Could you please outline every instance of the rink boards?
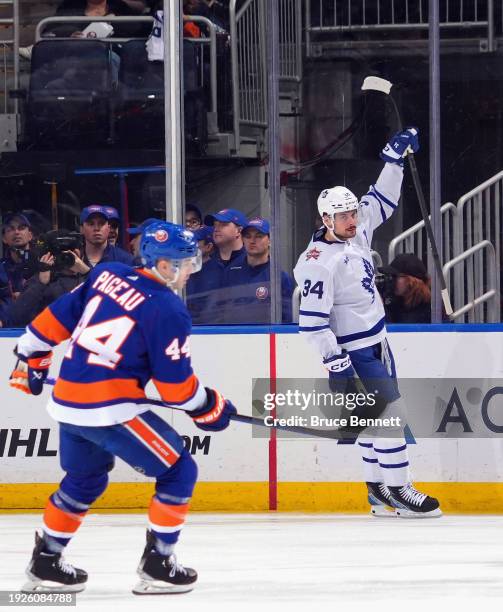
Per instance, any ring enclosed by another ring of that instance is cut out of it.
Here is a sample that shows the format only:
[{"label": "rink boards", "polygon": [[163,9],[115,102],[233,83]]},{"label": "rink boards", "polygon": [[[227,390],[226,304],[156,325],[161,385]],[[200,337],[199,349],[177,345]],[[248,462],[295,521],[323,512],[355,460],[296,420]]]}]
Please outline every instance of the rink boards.
[{"label": "rink boards", "polygon": [[[193,510],[224,511],[261,511],[265,510],[358,512],[367,510],[358,451],[353,445],[339,445],[330,439],[273,439],[253,437],[248,425],[234,423],[223,433],[208,434],[194,427],[188,416],[157,407],[157,411],[184,436],[188,447],[199,465],[199,480],[192,503]],[[192,338],[193,367],[204,385],[214,387],[233,400],[241,414],[251,414],[252,378],[317,378],[325,375],[317,356],[297,333],[295,326],[197,328]],[[46,413],[44,405],[50,390],[37,398],[25,396],[8,388],[7,378],[14,361],[12,353],[19,332],[6,330],[0,334],[0,355],[5,366],[0,437],[0,509],[40,508],[62,475],[57,457],[58,429]],[[401,378],[484,378],[494,394],[491,416],[497,430],[503,421],[503,325],[467,326],[402,326],[390,329],[390,342]],[[409,446],[415,482],[428,484],[428,493],[439,496],[445,511],[493,513],[503,512],[503,458],[502,437],[465,439],[422,439]],[[143,477],[118,459],[108,491],[96,504],[96,508],[138,509],[146,506],[154,488]],[[62,357],[62,346],[56,354]]]}]

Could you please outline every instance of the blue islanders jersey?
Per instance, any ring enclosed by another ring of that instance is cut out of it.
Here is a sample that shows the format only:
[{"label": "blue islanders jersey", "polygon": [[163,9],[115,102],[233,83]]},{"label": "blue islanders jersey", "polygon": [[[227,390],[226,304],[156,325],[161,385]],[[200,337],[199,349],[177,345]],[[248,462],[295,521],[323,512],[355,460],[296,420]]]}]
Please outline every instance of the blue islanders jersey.
[{"label": "blue islanders jersey", "polygon": [[156,279],[152,273],[120,263],[97,265],[84,283],[71,292],[59,298],[34,319],[18,342],[18,351],[28,355],[34,351],[47,350],[65,340],[71,338],[48,407],[49,414],[58,421],[89,426],[102,426],[124,422],[149,409],[144,389],[149,380],[153,381],[161,397],[166,403],[191,410],[201,407],[206,400],[206,392],[192,371],[190,355],[191,320],[183,301],[172,291]]}]

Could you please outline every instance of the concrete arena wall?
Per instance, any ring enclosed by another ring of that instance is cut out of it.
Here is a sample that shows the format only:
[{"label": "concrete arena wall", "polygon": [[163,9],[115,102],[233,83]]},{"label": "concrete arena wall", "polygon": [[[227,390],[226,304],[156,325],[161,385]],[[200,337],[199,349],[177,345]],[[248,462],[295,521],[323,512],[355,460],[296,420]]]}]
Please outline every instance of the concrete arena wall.
[{"label": "concrete arena wall", "polygon": [[[333,440],[311,439],[254,439],[247,424],[234,423],[224,432],[209,435],[194,427],[187,415],[156,407],[157,412],[183,435],[200,468],[200,476],[192,504],[193,510],[254,511],[268,510],[360,512],[367,510],[358,449],[351,445],[337,445]],[[214,387],[233,400],[242,414],[251,414],[252,379],[273,376],[280,378],[313,378],[326,376],[316,354],[297,333],[294,326],[271,327],[195,328],[192,340],[193,365],[204,385]],[[62,475],[57,456],[57,426],[48,416],[44,407],[50,388],[37,398],[25,396],[8,388],[7,379],[13,363],[12,351],[20,331],[6,330],[0,333],[0,358],[5,365],[0,432],[0,510],[42,508]],[[424,485],[428,492],[439,496],[446,511],[491,513],[503,511],[503,444],[500,438],[486,439],[426,439],[409,446],[415,481]],[[503,379],[503,326],[401,326],[390,329],[390,343],[396,358],[399,376],[414,378],[468,378]],[[118,459],[108,491],[95,504],[96,509],[138,509],[146,507],[153,490],[152,483]],[[503,416],[503,401],[498,402],[495,410]],[[56,362],[62,358],[63,346],[58,348]],[[156,396],[155,389],[149,388],[149,395]]]}]

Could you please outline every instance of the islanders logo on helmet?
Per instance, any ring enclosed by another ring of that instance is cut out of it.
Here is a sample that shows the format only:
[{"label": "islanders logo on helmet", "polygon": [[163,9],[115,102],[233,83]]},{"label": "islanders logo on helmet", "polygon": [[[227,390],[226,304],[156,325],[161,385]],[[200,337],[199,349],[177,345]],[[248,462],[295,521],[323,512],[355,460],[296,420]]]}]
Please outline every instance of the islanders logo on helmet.
[{"label": "islanders logo on helmet", "polygon": [[154,238],[157,242],[161,243],[167,241],[169,237],[169,235],[167,231],[163,229],[159,229],[155,231]]},{"label": "islanders logo on helmet", "polygon": [[158,221],[150,224],[143,230],[139,248],[139,254],[144,265],[150,267],[154,267],[159,259],[166,259],[176,261],[188,258],[196,257],[198,254],[198,247],[196,239],[193,233],[182,226],[164,221]]}]

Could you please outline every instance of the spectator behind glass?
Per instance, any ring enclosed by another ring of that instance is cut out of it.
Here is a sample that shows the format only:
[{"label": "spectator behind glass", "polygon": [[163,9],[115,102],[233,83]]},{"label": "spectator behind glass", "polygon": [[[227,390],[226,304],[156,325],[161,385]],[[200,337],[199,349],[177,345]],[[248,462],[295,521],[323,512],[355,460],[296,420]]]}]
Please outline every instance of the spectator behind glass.
[{"label": "spectator behind glass", "polygon": [[26,216],[20,213],[10,213],[5,216],[2,228],[2,234],[4,246],[4,256],[0,261],[4,268],[8,278],[14,298],[22,291],[26,281],[35,271],[30,264],[30,244],[33,239],[33,234],[30,222]]},{"label": "spectator behind glass", "polygon": [[[268,221],[260,217],[254,217],[243,227],[242,234],[246,256],[241,265],[234,265],[230,268],[227,276],[228,294],[226,305],[226,318],[228,323],[269,323],[271,319],[270,312],[270,226]],[[294,287],[294,281],[287,273],[282,271],[281,276],[282,311],[282,323],[292,322],[291,300]]]},{"label": "spectator behind glass", "polygon": [[235,209],[223,209],[217,213],[205,216],[205,224],[213,229],[214,254],[203,264],[201,271],[191,276],[187,284],[187,305],[195,324],[202,324],[225,323],[225,316],[219,306],[226,293],[228,271],[235,266],[240,266],[246,255],[244,249],[241,234],[242,229],[247,223],[246,215]]},{"label": "spectator behind glass", "polygon": [[[247,218],[243,213],[235,209],[224,209],[216,213],[205,216],[205,225],[213,227],[213,241],[216,249],[215,256],[209,263],[214,262],[214,269],[222,271],[232,262],[233,264],[238,260],[244,260],[245,254],[241,233],[243,228],[247,223]],[[222,287],[222,282],[217,284]]]},{"label": "spectator behind glass", "polygon": [[108,239],[108,243],[113,246],[118,246],[119,232],[119,224],[120,218],[117,209],[111,206],[106,206],[106,211],[108,215],[109,224],[110,228]]},{"label": "spectator behind glass", "polygon": [[132,265],[133,261],[133,257],[128,253],[119,247],[108,244],[108,240],[110,231],[109,218],[108,206],[96,205],[92,205],[83,209],[80,216],[81,232],[84,237],[84,255],[82,259],[87,266],[91,268],[100,263],[116,261]]},{"label": "spectator behind glass", "polygon": [[423,262],[413,254],[400,254],[387,266],[378,269],[382,276],[375,278],[385,307],[386,321],[390,323],[431,323],[431,287],[430,280]]},{"label": "spectator behind glass", "polygon": [[[57,8],[55,16],[80,16],[99,17],[111,15],[114,16],[131,16],[140,15],[145,11],[147,4],[142,0],[64,0]],[[88,24],[84,23],[72,24],[65,24],[52,27],[51,31],[54,35],[62,37],[82,37],[82,31]],[[138,29],[138,25],[125,25],[114,24],[114,36],[128,36],[133,30]]]},{"label": "spectator behind glass", "polygon": [[198,246],[201,252],[203,265],[210,260],[212,256],[214,251],[213,234],[213,227],[202,226],[194,232],[195,235],[198,242]]},{"label": "spectator behind glass", "polygon": [[201,9],[199,0],[183,0],[183,36],[187,38],[201,38],[201,31],[197,24],[193,22],[189,21],[191,15],[200,15],[200,11]]},{"label": "spectator behind glass", "polygon": [[[70,253],[73,253],[73,265],[66,267],[59,266],[55,267],[55,257],[51,252],[43,254],[38,261],[40,271],[29,280],[16,301],[6,308],[1,319],[1,327],[25,327],[47,306],[60,296],[72,290],[84,280],[84,276],[89,272],[90,268],[82,259],[81,249],[75,249]],[[60,230],[59,234],[64,235],[66,230]]]},{"label": "spectator behind glass", "polygon": [[3,325],[3,321],[5,320],[7,311],[13,301],[13,298],[10,284],[4,265],[0,262],[0,327],[4,326]]},{"label": "spectator behind glass", "polygon": [[[129,250],[133,257],[137,259],[139,252],[139,246],[141,239],[142,233],[146,227],[152,223],[160,221],[160,219],[156,218],[148,218],[139,225],[135,227],[128,228],[127,232],[131,237],[129,245]],[[135,262],[135,264],[140,262]]]},{"label": "spectator behind glass", "polygon": [[185,209],[185,226],[190,230],[194,232],[199,229],[203,226],[202,214],[199,208],[196,204],[191,203],[187,203]]}]

